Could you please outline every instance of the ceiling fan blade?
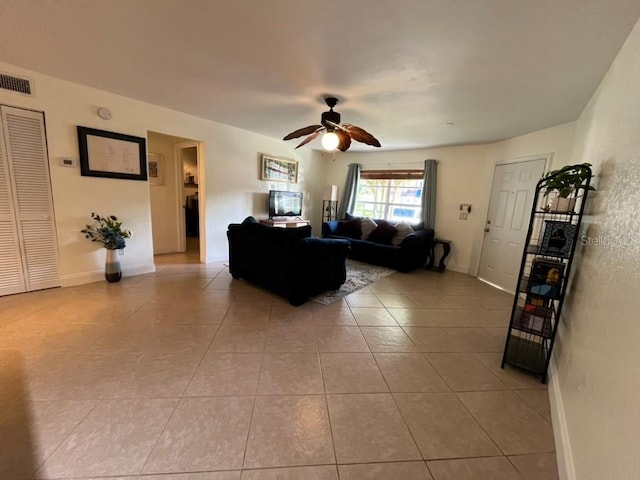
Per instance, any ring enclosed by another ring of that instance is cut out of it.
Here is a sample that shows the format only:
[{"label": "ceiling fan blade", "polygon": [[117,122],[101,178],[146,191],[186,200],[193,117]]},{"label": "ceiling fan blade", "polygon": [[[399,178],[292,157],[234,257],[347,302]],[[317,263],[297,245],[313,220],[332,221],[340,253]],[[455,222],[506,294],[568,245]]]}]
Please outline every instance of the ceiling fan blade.
[{"label": "ceiling fan blade", "polygon": [[317,129],[322,128],[322,125],[310,125],[312,126],[305,127],[292,132],[284,137],[283,140],[288,140],[306,135],[308,135],[314,133]]},{"label": "ceiling fan blade", "polygon": [[377,147],[381,147],[380,142],[372,135],[363,129],[357,126],[350,124],[344,124],[343,127],[348,132],[352,139],[365,144]]},{"label": "ceiling fan blade", "polygon": [[313,140],[319,136],[320,134],[324,129],[324,127],[321,127],[316,130],[310,135],[305,138],[300,144],[295,147],[295,149],[297,149],[305,145]]},{"label": "ceiling fan blade", "polygon": [[338,129],[335,132],[339,139],[338,150],[343,151],[341,152],[347,151],[351,144],[351,138],[348,133],[342,130]]}]

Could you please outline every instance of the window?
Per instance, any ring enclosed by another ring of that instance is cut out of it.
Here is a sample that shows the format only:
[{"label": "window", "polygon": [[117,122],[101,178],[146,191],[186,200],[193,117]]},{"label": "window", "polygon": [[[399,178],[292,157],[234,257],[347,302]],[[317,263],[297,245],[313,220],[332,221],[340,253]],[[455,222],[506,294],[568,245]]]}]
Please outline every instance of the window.
[{"label": "window", "polygon": [[411,223],[417,223],[421,221],[421,199],[423,187],[423,172],[419,170],[406,170],[404,171],[363,171],[360,178],[356,200],[354,215],[363,217],[382,218],[392,221],[398,221],[405,220]]}]

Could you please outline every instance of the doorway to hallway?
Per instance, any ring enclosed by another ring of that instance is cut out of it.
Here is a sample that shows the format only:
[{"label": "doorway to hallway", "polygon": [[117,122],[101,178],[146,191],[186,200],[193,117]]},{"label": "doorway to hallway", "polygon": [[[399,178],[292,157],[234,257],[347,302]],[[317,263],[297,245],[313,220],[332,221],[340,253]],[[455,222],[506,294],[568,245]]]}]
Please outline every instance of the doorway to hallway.
[{"label": "doorway to hallway", "polygon": [[182,137],[171,136],[154,132],[148,132],[149,161],[157,162],[156,179],[150,179],[150,196],[154,255],[155,263],[202,263],[206,257],[204,242],[199,241],[203,231],[204,206],[200,201],[204,186],[203,164],[200,142]]}]

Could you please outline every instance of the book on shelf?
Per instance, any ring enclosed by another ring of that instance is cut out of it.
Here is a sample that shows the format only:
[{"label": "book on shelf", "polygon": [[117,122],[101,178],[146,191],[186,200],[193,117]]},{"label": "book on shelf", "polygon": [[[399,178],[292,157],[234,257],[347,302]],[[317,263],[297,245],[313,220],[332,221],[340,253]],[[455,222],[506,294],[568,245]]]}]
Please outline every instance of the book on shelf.
[{"label": "book on shelf", "polygon": [[536,258],[533,262],[531,268],[528,286],[527,291],[533,295],[551,298],[555,298],[559,297],[565,266],[562,262],[557,262],[545,259]]},{"label": "book on shelf", "polygon": [[537,307],[549,307],[551,301],[548,297],[528,294],[526,299],[524,309],[526,311],[530,311]]},{"label": "book on shelf", "polygon": [[545,322],[551,319],[553,311],[548,305],[549,300],[543,297],[533,296],[528,296],[525,304],[523,308],[521,326],[527,329],[538,332],[542,332],[544,328]]},{"label": "book on shelf", "polygon": [[539,250],[541,255],[551,255],[564,257],[568,257],[571,252],[571,248],[576,235],[577,230],[576,225],[569,222],[549,220],[545,220],[544,225],[544,230]]}]

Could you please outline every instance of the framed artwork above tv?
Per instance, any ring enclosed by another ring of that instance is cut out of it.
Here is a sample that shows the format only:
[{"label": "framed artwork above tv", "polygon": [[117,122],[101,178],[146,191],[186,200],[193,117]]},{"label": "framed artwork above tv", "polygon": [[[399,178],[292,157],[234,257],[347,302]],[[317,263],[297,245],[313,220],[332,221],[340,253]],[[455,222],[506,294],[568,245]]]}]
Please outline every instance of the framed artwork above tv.
[{"label": "framed artwork above tv", "polygon": [[297,161],[278,158],[264,154],[263,153],[261,161],[261,167],[260,180],[266,180],[280,182],[297,183],[298,177],[298,163]]}]

